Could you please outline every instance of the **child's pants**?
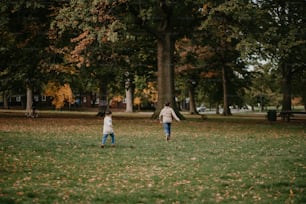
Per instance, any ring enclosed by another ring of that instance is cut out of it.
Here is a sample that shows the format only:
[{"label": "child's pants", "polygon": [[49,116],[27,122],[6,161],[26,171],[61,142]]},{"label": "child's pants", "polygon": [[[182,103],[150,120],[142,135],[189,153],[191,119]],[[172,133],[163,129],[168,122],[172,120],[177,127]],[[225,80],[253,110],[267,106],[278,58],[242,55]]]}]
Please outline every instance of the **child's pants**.
[{"label": "child's pants", "polygon": [[108,135],[112,136],[111,137],[111,143],[114,144],[115,144],[115,137],[114,133],[109,133],[111,134],[103,134],[102,141],[103,146],[106,142]]},{"label": "child's pants", "polygon": [[169,137],[171,134],[171,123],[163,123],[164,130],[166,137]]}]

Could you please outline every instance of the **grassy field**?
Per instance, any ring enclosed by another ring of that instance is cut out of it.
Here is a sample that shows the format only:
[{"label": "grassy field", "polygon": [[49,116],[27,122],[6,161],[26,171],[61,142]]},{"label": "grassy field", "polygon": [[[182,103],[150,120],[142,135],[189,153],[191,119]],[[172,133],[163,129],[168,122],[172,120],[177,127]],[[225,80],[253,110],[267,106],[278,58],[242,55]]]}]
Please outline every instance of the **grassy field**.
[{"label": "grassy field", "polygon": [[264,116],[241,115],[227,118],[208,115],[208,120],[202,120],[197,116],[186,116],[187,120],[173,124],[173,139],[169,142],[165,141],[160,122],[150,120],[148,114],[131,114],[115,113],[113,120],[116,137],[116,147],[111,149],[109,137],[106,148],[100,149],[102,119],[91,114],[48,113],[40,114],[40,118],[34,119],[25,118],[21,113],[0,113],[0,203],[306,203],[306,126],[305,121],[293,121],[289,123],[280,121],[274,122],[265,121]]}]

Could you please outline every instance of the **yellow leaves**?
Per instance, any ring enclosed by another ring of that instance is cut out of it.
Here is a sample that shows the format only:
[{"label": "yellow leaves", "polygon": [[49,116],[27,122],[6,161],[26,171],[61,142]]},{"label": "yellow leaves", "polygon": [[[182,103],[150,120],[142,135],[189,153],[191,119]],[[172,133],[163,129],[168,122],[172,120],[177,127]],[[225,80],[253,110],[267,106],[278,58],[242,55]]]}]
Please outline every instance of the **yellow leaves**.
[{"label": "yellow leaves", "polygon": [[148,82],[148,86],[146,90],[145,88],[143,91],[145,95],[149,98],[149,100],[155,103],[157,102],[158,98],[158,92],[157,92],[155,84],[152,82]]},{"label": "yellow leaves", "polygon": [[70,41],[73,42],[77,42],[85,38],[89,33],[88,29],[87,31],[84,32],[77,37],[71,39]]},{"label": "yellow leaves", "polygon": [[75,67],[71,66],[67,66],[60,64],[43,64],[44,70],[45,72],[49,72],[54,71],[58,73],[65,73],[70,74],[72,75],[77,73],[78,71]]},{"label": "yellow leaves", "polygon": [[156,103],[158,99],[158,92],[155,87],[156,87],[156,84],[153,82],[148,82],[146,88],[142,89],[143,90],[137,89],[135,90],[137,97],[134,98],[134,104],[136,105],[140,105],[140,104],[144,98],[151,102]]},{"label": "yellow leaves", "polygon": [[65,103],[66,102],[70,104],[72,104],[75,102],[73,94],[69,84],[64,84],[62,87],[60,84],[53,82],[49,82],[46,87],[45,90],[45,95],[53,97],[52,104],[57,108],[55,109],[59,109],[63,107]]},{"label": "yellow leaves", "polygon": [[134,100],[134,104],[136,105],[140,105],[141,103],[141,98],[139,97],[135,97]]},{"label": "yellow leaves", "polygon": [[[101,118],[92,117],[93,113],[51,112],[47,112],[49,117],[42,117],[37,120],[31,120],[21,117],[0,117],[0,131],[2,146],[0,150],[0,159],[2,159],[2,173],[0,179],[2,186],[0,193],[1,198],[12,198],[17,203],[77,203],[81,201],[85,203],[125,203],[128,196],[130,203],[297,203],[304,197],[303,174],[305,170],[303,153],[304,149],[304,129],[299,126],[272,127],[263,119],[263,124],[245,119],[243,124],[224,120],[216,117],[212,120],[205,121],[205,126],[200,120],[190,120],[174,125],[173,140],[167,144],[163,139],[163,130],[159,123],[149,120],[149,114],[138,116],[125,113],[114,113],[114,121],[116,125],[118,148],[101,150],[98,145],[101,138]],[[272,130],[280,134],[279,139],[275,139],[271,134]],[[267,128],[271,131],[267,133]],[[291,140],[287,135],[291,135]]]},{"label": "yellow leaves", "polygon": [[123,101],[123,97],[119,95],[117,95],[113,97],[112,100],[118,102],[119,102]]},{"label": "yellow leaves", "polygon": [[53,96],[57,89],[57,87],[54,82],[50,82],[46,85],[48,86],[45,88],[45,95],[48,96]]},{"label": "yellow leaves", "polygon": [[74,38],[71,39],[72,44],[73,43],[77,43],[73,50],[68,54],[66,56],[66,60],[73,63],[76,63],[77,67],[79,67],[80,68],[84,63],[86,67],[90,67],[90,63],[88,59],[84,59],[86,58],[83,56],[81,56],[81,54],[87,47],[89,45],[94,41],[94,38],[90,37],[88,29],[78,36]]},{"label": "yellow leaves", "polygon": [[203,4],[202,9],[203,10],[201,10],[203,15],[207,15],[209,12],[209,8],[212,6],[211,3],[205,3],[207,4]]},{"label": "yellow leaves", "polygon": [[63,73],[72,74],[70,75],[77,73],[78,71],[75,66],[72,65],[73,62],[77,62],[77,60],[72,58],[72,56],[69,51],[69,47],[57,48],[53,46],[49,46],[47,49],[48,52],[52,52],[57,54],[59,55],[63,55],[65,60],[66,61],[68,65],[62,64],[53,63],[53,64],[48,63],[43,60],[41,60],[40,65],[43,69],[44,72],[50,72],[54,71],[57,73]]},{"label": "yellow leaves", "polygon": [[[53,46],[49,46],[48,49],[50,51],[58,54],[63,55],[65,63],[68,64],[72,64],[76,65],[76,67],[80,68],[83,64],[87,67],[91,66],[89,59],[86,57],[92,54],[91,52],[87,52],[85,56],[83,52],[87,49],[87,48],[94,40],[94,38],[89,34],[91,33],[87,30],[82,33],[77,36],[77,37],[69,39],[72,44],[73,42],[73,47],[71,48],[69,47],[57,48]],[[47,70],[55,70],[59,72],[63,72],[68,73],[67,70],[71,70],[71,74],[73,74],[76,72],[76,68],[72,66],[66,66],[58,64],[56,65],[47,65],[45,66]]]}]

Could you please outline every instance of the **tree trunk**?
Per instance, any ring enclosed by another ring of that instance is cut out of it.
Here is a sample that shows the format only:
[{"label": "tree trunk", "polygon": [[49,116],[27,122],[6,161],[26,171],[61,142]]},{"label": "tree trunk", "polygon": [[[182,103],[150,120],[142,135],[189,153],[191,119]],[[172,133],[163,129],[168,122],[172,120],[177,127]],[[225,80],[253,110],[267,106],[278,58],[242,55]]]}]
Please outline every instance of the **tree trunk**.
[{"label": "tree trunk", "polygon": [[220,111],[219,104],[217,104],[216,107],[216,114],[219,115],[220,115]]},{"label": "tree trunk", "polygon": [[31,114],[32,105],[33,101],[33,92],[30,86],[28,85],[27,84],[26,91],[27,100],[26,107],[26,114],[29,115]]},{"label": "tree trunk", "polygon": [[128,87],[128,89],[125,89],[126,93],[126,112],[133,112],[133,92],[132,87]]},{"label": "tree trunk", "polygon": [[86,92],[86,99],[85,106],[87,107],[91,107],[92,105],[92,101],[91,92]]},{"label": "tree trunk", "polygon": [[189,90],[189,100],[190,98],[189,103],[190,107],[189,105],[189,110],[190,114],[196,114],[198,113],[196,109],[195,97],[194,92],[194,88],[192,84]]},{"label": "tree trunk", "polygon": [[261,96],[260,109],[261,112],[264,112],[264,107],[263,96]]},{"label": "tree trunk", "polygon": [[165,34],[160,37],[162,38],[157,38],[157,55],[158,77],[158,100],[156,109],[153,115],[152,114],[152,119],[154,119],[158,118],[158,116],[161,110],[166,102],[170,102],[172,107],[176,113],[179,118],[183,118],[183,116],[179,113],[175,99],[174,90],[174,66],[172,63],[174,48],[174,43],[171,37],[171,33],[165,33]]},{"label": "tree trunk", "polygon": [[229,108],[228,99],[228,93],[227,80],[227,76],[226,69],[223,65],[222,70],[222,74],[223,90],[223,114],[224,116],[228,116],[231,115],[231,112]]},{"label": "tree trunk", "polygon": [[6,95],[7,91],[3,91],[3,107],[4,109],[8,109],[9,108],[8,103],[8,97],[7,93]]},{"label": "tree trunk", "polygon": [[106,80],[101,80],[100,83],[99,88],[100,86],[99,97],[100,97],[99,104],[99,113],[98,111],[97,116],[101,116],[102,117],[104,116],[106,111],[109,110],[108,95],[107,86],[108,84]]},{"label": "tree trunk", "polygon": [[97,99],[97,96],[95,92],[91,92],[91,107],[94,107],[96,103]]},{"label": "tree trunk", "polygon": [[291,104],[292,86],[291,74],[290,71],[292,70],[285,70],[287,69],[285,68],[290,69],[289,67],[285,67],[281,70],[283,70],[282,77],[282,89],[283,93],[282,108],[283,111],[291,111]]}]

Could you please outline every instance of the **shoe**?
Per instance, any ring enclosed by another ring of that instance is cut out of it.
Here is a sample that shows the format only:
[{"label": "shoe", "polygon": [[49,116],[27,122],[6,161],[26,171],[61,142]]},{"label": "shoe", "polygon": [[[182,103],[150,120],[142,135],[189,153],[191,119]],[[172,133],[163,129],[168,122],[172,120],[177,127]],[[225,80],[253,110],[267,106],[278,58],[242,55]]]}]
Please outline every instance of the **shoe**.
[{"label": "shoe", "polygon": [[166,139],[166,141],[169,141],[170,140],[170,136],[167,136]]},{"label": "shoe", "polygon": [[113,144],[110,146],[114,148],[115,146],[115,144]]},{"label": "shoe", "polygon": [[100,147],[103,148],[104,148],[104,145],[102,143]]}]

